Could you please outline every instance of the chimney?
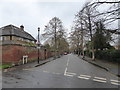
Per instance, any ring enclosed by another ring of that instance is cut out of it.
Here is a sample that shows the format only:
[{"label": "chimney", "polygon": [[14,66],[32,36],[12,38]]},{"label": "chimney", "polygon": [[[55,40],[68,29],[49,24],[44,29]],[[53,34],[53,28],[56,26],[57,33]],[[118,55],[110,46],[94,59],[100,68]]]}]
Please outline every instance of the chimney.
[{"label": "chimney", "polygon": [[24,26],[22,25],[21,24],[20,29],[24,31]]}]

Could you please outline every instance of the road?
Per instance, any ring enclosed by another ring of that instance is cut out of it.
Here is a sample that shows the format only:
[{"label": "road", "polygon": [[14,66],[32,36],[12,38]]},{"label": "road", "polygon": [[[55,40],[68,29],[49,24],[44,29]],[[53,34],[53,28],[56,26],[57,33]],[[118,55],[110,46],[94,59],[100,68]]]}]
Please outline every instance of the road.
[{"label": "road", "polygon": [[4,72],[3,75],[3,88],[118,88],[118,87],[120,84],[120,82],[116,76],[108,72],[103,69],[93,65],[81,59],[75,55],[71,54],[69,54],[62,56],[62,57],[47,63],[43,65],[38,67],[28,68],[24,68],[16,70],[9,72]]}]

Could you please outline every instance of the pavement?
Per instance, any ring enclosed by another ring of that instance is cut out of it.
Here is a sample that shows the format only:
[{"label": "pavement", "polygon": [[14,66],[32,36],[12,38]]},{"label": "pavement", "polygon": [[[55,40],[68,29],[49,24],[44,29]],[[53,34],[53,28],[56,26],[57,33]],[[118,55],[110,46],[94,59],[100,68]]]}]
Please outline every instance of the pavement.
[{"label": "pavement", "polygon": [[[89,57],[85,56],[83,60],[84,60],[94,65],[106,70],[107,71],[119,77],[120,77],[120,63],[112,62],[104,60],[101,60],[97,59],[93,60]],[[82,58],[82,56],[78,56],[81,58]]]},{"label": "pavement", "polygon": [[3,72],[2,75],[2,84],[3,88],[119,88],[120,84],[120,79],[116,76],[103,69],[92,64],[84,60],[79,58],[77,55],[69,54],[68,55],[64,55],[61,57],[54,60],[51,59],[51,61],[43,65],[42,65],[35,67],[37,64],[37,62],[29,64],[26,64],[21,66],[17,66],[17,69],[13,70],[9,72]]},{"label": "pavement", "polygon": [[18,69],[16,70],[27,68],[31,68],[40,66],[46,63],[54,60],[52,57],[50,58],[49,58],[45,60],[41,60],[40,59],[39,64],[38,64],[37,60],[33,62],[31,62],[24,64],[16,66],[15,66],[1,70],[4,72],[7,72],[12,71]]}]

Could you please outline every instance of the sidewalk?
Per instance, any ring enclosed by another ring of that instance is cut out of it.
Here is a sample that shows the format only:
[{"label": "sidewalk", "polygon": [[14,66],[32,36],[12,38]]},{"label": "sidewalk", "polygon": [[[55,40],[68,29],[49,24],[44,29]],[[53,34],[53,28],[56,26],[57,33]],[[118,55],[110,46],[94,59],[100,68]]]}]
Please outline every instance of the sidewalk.
[{"label": "sidewalk", "polygon": [[[119,63],[111,62],[105,60],[101,60],[95,59],[97,60],[93,60],[90,58],[85,56],[85,58],[83,60],[84,60],[94,65],[106,70],[107,71],[108,71],[113,74],[120,77],[120,64]],[[81,57],[83,56],[79,56],[81,59],[83,58]]]},{"label": "sidewalk", "polygon": [[5,72],[12,71],[12,70],[16,70],[17,69],[18,70],[30,68],[36,67],[44,64],[48,62],[53,61],[53,60],[52,56],[51,58],[49,58],[45,60],[40,60],[38,65],[37,60],[33,62],[28,63],[17,66],[12,67],[10,68],[4,69],[1,71]]}]

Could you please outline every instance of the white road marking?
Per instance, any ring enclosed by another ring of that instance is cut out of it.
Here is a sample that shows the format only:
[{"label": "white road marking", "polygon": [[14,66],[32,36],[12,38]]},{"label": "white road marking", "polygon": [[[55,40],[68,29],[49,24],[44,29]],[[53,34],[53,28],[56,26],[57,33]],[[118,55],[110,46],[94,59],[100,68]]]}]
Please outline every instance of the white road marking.
[{"label": "white road marking", "polygon": [[97,79],[106,80],[106,78],[96,77],[93,78]]},{"label": "white road marking", "polygon": [[75,75],[76,75],[76,73],[66,72],[66,74]]},{"label": "white road marking", "polygon": [[48,71],[44,71],[42,72],[49,73]]},{"label": "white road marking", "polygon": [[112,79],[109,81],[114,82],[120,82],[120,81],[116,80],[112,80]]},{"label": "white road marking", "polygon": [[93,79],[93,81],[102,82],[106,83],[107,81],[100,80],[96,79]]},{"label": "white road marking", "polygon": [[68,56],[67,65],[68,67],[69,62],[69,58]]},{"label": "white road marking", "polygon": [[88,79],[87,80],[91,78],[86,77],[78,76],[78,78],[84,79]]},{"label": "white road marking", "polygon": [[89,77],[90,78],[92,76],[84,75],[79,75],[82,77]]},{"label": "white road marking", "polygon": [[111,79],[110,82],[111,80],[111,84],[117,85],[120,85],[119,82],[120,84],[120,81]]},{"label": "white road marking", "polygon": [[75,75],[65,74],[63,75],[73,77]]},{"label": "white road marking", "polygon": [[64,75],[66,75],[68,65],[69,61],[69,56],[67,62],[67,67],[65,68]]},{"label": "white road marking", "polygon": [[118,85],[120,85],[120,84],[119,84],[115,82],[111,82],[111,84]]},{"label": "white road marking", "polygon": [[67,68],[67,66],[64,72],[64,76],[66,74]]}]

